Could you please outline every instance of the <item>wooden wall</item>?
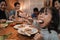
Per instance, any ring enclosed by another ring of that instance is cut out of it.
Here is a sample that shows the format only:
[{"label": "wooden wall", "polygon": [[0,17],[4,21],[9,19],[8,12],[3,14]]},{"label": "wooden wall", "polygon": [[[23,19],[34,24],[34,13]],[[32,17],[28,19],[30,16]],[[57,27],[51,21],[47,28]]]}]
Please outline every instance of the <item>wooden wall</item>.
[{"label": "wooden wall", "polygon": [[6,0],[7,4],[7,9],[10,10],[14,8],[14,2],[15,4],[16,0]]},{"label": "wooden wall", "polygon": [[[22,10],[27,13],[32,13],[34,7],[38,7],[40,11],[40,8],[46,5],[46,0],[6,0],[7,4],[7,9],[10,10],[14,8],[14,3],[17,1],[21,3],[21,10]],[[52,6],[52,0],[50,0],[50,6]]]}]

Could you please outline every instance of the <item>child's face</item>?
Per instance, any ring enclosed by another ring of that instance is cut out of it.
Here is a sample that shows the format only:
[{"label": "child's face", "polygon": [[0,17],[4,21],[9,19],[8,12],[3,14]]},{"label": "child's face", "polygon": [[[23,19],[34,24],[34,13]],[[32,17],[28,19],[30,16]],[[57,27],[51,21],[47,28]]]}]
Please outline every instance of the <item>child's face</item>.
[{"label": "child's face", "polygon": [[48,8],[47,11],[47,12],[40,13],[38,16],[38,20],[41,20],[43,23],[40,24],[40,27],[43,28],[47,26],[50,22],[52,18],[51,12]]}]

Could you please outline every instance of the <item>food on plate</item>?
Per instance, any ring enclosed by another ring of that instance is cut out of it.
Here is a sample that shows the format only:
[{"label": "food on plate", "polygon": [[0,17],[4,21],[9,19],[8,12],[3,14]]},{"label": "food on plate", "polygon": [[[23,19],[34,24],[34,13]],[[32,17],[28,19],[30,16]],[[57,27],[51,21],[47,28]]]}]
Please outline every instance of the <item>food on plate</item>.
[{"label": "food on plate", "polygon": [[21,33],[19,34],[30,36],[37,33],[39,31],[35,28],[29,27],[23,27],[18,29],[18,33]]},{"label": "food on plate", "polygon": [[18,29],[24,27],[22,24],[18,24],[13,27],[16,29]]},{"label": "food on plate", "polygon": [[32,33],[32,30],[28,28],[27,27],[24,31],[30,34]]}]

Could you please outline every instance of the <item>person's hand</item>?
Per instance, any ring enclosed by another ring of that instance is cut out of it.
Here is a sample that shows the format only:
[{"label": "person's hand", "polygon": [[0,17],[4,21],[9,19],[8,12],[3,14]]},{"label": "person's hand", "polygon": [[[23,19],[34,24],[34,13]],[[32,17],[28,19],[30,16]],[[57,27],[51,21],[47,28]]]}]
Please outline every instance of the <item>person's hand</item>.
[{"label": "person's hand", "polygon": [[23,13],[23,11],[21,10],[15,10],[20,12]]},{"label": "person's hand", "polygon": [[32,24],[28,19],[24,19],[24,23],[31,25]]},{"label": "person's hand", "polygon": [[6,19],[1,19],[1,23],[2,23],[6,22]]},{"label": "person's hand", "polygon": [[9,18],[9,20],[13,20],[15,18],[14,15],[11,15]]},{"label": "person's hand", "polygon": [[44,37],[40,34],[38,33],[34,36],[33,40],[42,40],[43,38]]},{"label": "person's hand", "polygon": [[16,21],[23,22],[25,20],[22,18],[17,18]]}]

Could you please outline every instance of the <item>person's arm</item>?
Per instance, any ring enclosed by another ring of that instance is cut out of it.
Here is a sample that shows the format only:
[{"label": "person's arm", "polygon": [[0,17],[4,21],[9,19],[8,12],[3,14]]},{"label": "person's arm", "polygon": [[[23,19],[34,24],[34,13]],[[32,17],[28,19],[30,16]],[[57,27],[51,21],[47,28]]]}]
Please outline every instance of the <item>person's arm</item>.
[{"label": "person's arm", "polygon": [[15,19],[18,18],[19,14],[19,11],[16,10],[15,15]]}]

